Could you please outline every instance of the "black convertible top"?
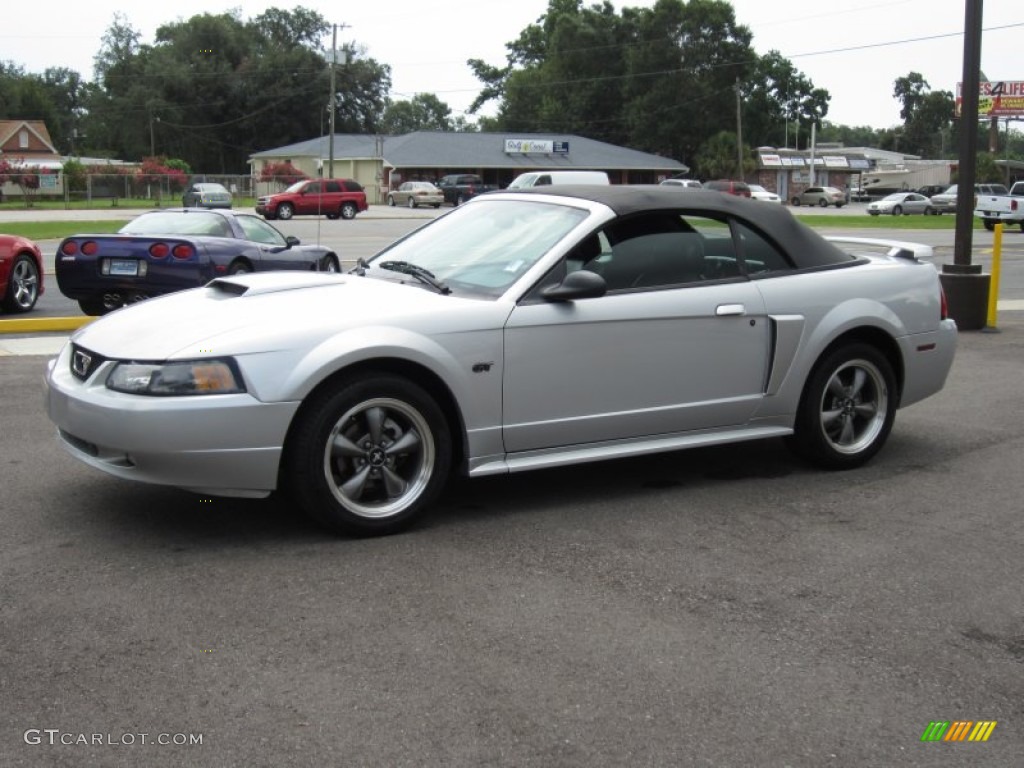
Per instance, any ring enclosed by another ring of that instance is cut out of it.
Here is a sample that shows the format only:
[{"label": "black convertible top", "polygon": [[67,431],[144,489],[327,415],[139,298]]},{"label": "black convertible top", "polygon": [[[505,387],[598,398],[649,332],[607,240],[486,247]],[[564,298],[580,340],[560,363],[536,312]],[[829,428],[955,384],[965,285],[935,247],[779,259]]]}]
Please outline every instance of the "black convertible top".
[{"label": "black convertible top", "polygon": [[794,217],[785,206],[747,199],[711,190],[663,185],[557,185],[505,191],[514,194],[536,194],[581,199],[604,204],[621,217],[661,210],[730,216],[740,219],[776,242],[789,254],[798,268],[811,268],[851,262],[857,258],[840,249]]}]

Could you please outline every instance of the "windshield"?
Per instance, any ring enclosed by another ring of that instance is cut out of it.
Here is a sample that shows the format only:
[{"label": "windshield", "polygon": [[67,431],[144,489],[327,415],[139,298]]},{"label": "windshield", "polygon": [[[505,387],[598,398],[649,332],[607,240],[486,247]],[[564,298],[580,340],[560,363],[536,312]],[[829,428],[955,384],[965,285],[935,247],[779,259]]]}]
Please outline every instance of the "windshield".
[{"label": "windshield", "polygon": [[515,189],[532,187],[538,175],[539,174],[523,174],[518,177],[509,185],[508,189]]},{"label": "windshield", "polygon": [[589,214],[586,210],[567,205],[533,201],[487,200],[478,199],[414,232],[371,259],[368,266],[374,267],[383,262],[406,262],[427,270],[454,291],[494,297],[499,296]]},{"label": "windshield", "polygon": [[297,194],[301,192],[307,182],[304,179],[293,184],[285,189],[283,193],[290,194]]},{"label": "windshield", "polygon": [[898,202],[903,200],[905,196],[903,193],[895,193],[887,196],[883,198],[883,201]]},{"label": "windshield", "polygon": [[123,234],[150,235],[198,235],[231,237],[230,226],[224,217],[217,213],[189,210],[181,211],[151,212],[142,214],[127,224],[119,232]]}]

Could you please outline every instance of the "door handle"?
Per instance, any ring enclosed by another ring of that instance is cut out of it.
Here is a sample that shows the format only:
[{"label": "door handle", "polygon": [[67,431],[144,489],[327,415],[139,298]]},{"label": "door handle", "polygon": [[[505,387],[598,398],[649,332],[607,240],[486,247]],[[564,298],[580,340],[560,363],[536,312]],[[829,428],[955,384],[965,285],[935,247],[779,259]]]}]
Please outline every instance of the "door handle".
[{"label": "door handle", "polygon": [[715,314],[720,317],[729,316],[743,316],[745,313],[745,306],[742,304],[722,304],[717,306]]}]

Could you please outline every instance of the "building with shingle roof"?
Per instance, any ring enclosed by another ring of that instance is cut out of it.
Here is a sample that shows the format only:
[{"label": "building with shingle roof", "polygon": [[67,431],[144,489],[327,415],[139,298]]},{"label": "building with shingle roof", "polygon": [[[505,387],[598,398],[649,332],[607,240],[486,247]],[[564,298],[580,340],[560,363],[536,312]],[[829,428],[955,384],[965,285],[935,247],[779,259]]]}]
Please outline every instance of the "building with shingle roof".
[{"label": "building with shingle roof", "polygon": [[[598,170],[607,172],[613,183],[656,183],[662,179],[687,173],[690,169],[680,161],[575,135],[504,132],[460,132],[419,131],[397,136],[380,136],[336,134],[333,141],[334,177],[353,178],[365,187],[372,202],[383,202],[388,190],[407,180],[434,180],[451,173],[474,173],[483,177],[484,183],[505,187],[520,173],[535,170]],[[249,157],[253,175],[258,178],[266,165],[287,161],[311,177],[330,175],[331,138],[325,136],[253,154]]]}]

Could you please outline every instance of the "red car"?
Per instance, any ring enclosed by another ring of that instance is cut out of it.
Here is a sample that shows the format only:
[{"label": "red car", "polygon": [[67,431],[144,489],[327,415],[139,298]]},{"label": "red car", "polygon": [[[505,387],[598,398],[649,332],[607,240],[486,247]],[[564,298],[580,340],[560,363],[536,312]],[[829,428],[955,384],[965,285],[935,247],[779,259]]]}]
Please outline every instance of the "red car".
[{"label": "red car", "polygon": [[39,247],[32,241],[19,236],[0,234],[0,305],[5,313],[20,313],[29,311],[34,307],[38,298],[44,291],[44,277],[43,258]]},{"label": "red car", "polygon": [[255,211],[267,219],[290,219],[295,215],[325,215],[330,219],[353,219],[358,212],[366,211],[368,207],[365,191],[359,183],[350,179],[329,179],[325,180],[309,180],[297,182],[280,193],[259,197]]}]

